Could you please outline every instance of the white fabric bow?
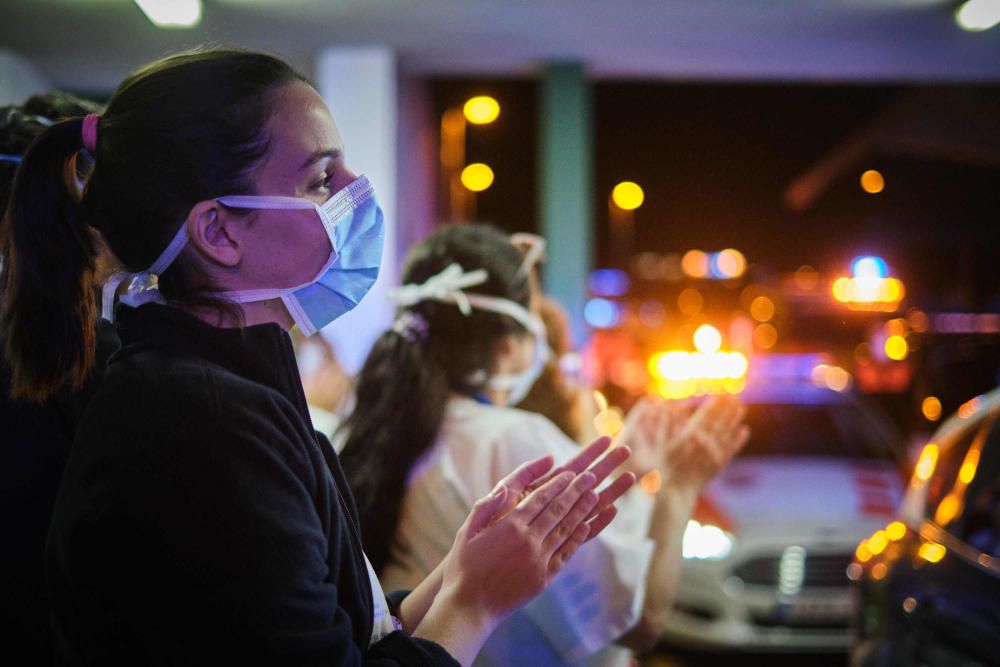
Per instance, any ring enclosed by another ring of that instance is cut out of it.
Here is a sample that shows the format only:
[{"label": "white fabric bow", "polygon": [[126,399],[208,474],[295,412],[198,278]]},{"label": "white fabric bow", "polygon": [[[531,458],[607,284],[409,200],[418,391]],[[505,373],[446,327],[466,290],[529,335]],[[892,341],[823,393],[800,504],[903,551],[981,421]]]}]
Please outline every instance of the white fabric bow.
[{"label": "white fabric bow", "polygon": [[466,273],[458,263],[454,263],[421,284],[407,284],[390,291],[389,296],[398,306],[407,307],[429,300],[454,303],[465,316],[470,315],[472,308],[469,296],[464,293],[464,289],[485,283],[488,278],[488,272],[482,268]]}]

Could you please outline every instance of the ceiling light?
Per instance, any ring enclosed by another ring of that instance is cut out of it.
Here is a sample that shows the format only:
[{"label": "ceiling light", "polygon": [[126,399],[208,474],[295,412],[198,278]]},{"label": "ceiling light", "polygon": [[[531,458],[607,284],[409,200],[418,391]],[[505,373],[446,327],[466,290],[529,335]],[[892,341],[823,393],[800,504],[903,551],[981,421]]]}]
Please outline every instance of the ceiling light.
[{"label": "ceiling light", "polygon": [[192,28],[200,23],[202,12],[201,0],[135,0],[135,2],[151,22],[159,28]]},{"label": "ceiling light", "polygon": [[1000,0],[969,0],[957,9],[955,16],[956,21],[961,28],[972,32],[984,31],[1000,24]]}]

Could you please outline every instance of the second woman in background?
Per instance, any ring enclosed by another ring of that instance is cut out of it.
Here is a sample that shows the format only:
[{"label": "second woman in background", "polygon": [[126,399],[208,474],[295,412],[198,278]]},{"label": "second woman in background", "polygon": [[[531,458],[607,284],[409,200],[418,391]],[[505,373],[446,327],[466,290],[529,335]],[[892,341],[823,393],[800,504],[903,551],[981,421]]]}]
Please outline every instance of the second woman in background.
[{"label": "second woman in background", "polygon": [[[522,253],[503,234],[488,227],[465,225],[441,229],[411,251],[396,298],[400,308],[395,325],[376,342],[358,378],[357,408],[345,424],[344,466],[360,507],[366,552],[383,578],[395,586],[411,586],[432,571],[448,551],[472,503],[516,463],[551,454],[557,462],[571,458],[579,446],[543,416],[507,407],[520,402],[537,378],[547,356],[544,327],[532,308],[531,287]],[[696,409],[642,401],[630,413],[622,439],[633,451],[633,472],[659,471],[664,484],[652,498],[636,489],[620,501],[618,518],[607,531],[580,549],[548,590],[502,624],[481,649],[476,665],[627,665],[632,657],[628,648],[647,649],[655,641],[670,605],[681,561],[681,537],[700,490],[747,440],[740,404],[732,398],[709,400]]]}]

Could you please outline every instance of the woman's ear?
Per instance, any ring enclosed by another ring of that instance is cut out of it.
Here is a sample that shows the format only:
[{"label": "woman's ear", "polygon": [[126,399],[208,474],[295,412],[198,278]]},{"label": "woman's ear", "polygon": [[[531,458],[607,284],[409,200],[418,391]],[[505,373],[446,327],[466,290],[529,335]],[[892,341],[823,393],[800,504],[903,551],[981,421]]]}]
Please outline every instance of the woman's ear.
[{"label": "woman's ear", "polygon": [[226,268],[232,268],[239,264],[242,257],[241,238],[240,230],[245,227],[245,220],[241,217],[235,216],[221,204],[212,200],[206,200],[196,204],[190,211],[186,223],[190,242],[204,259]]}]

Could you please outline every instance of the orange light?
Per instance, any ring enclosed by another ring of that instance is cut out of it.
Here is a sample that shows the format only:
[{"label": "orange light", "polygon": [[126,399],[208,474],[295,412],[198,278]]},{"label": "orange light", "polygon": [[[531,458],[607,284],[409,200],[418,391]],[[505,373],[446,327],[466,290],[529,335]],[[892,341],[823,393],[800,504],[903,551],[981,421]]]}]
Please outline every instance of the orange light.
[{"label": "orange light", "polygon": [[759,322],[765,323],[770,321],[774,317],[775,311],[775,306],[773,301],[769,298],[765,296],[759,296],[752,301],[750,308],[750,313],[753,318]]},{"label": "orange light", "polygon": [[703,304],[703,298],[700,292],[692,288],[686,288],[679,294],[677,302],[679,308],[684,315],[693,316],[701,312]]},{"label": "orange light", "polygon": [[922,413],[925,418],[930,421],[935,422],[939,420],[942,414],[942,406],[940,400],[934,396],[928,396],[922,401],[921,408]]},{"label": "orange light", "polygon": [[961,512],[962,506],[961,499],[953,492],[947,495],[939,504],[935,513],[935,522],[943,526],[949,524]]},{"label": "orange light", "polygon": [[861,176],[860,181],[862,189],[869,194],[877,194],[883,191],[885,186],[884,178],[881,173],[876,170],[866,170]]},{"label": "orange light", "polygon": [[972,416],[980,409],[981,403],[980,399],[978,397],[968,401],[960,406],[957,413],[960,418],[966,419]]},{"label": "orange light", "polygon": [[772,324],[765,323],[758,326],[754,329],[753,338],[755,345],[762,349],[770,349],[776,345],[778,337],[778,332]]},{"label": "orange light", "polygon": [[651,495],[655,494],[660,490],[662,482],[661,476],[659,470],[652,470],[641,477],[639,481],[642,489],[647,493]]},{"label": "orange light", "polygon": [[868,549],[867,540],[863,540],[856,549],[855,555],[857,560],[862,563],[868,562],[873,556],[872,552]]},{"label": "orange light", "polygon": [[710,267],[710,258],[705,252],[698,250],[689,250],[683,257],[681,261],[681,267],[683,272],[688,276],[694,278],[704,278],[709,275]]},{"label": "orange light", "polygon": [[884,579],[888,572],[888,567],[884,562],[879,562],[872,567],[871,574],[872,579],[877,581]]},{"label": "orange light", "polygon": [[819,274],[813,266],[804,265],[799,268],[794,275],[794,280],[797,287],[804,291],[811,291],[816,288],[819,281]]},{"label": "orange light", "polygon": [[915,476],[922,481],[927,481],[933,474],[938,459],[939,449],[935,443],[928,443],[923,449],[917,463],[915,471]]}]

